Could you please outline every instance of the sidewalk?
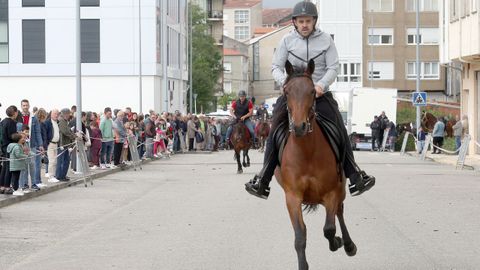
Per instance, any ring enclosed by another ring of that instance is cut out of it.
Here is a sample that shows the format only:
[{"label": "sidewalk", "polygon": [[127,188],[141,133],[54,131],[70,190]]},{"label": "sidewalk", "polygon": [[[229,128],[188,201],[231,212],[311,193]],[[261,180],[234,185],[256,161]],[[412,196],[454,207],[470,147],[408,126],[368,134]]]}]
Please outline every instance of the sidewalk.
[{"label": "sidewalk", "polygon": [[[458,155],[442,154],[433,154],[429,151],[426,156],[426,159],[432,160],[435,162],[443,164],[450,165],[454,167],[457,165]],[[469,170],[467,169],[472,169],[477,171],[480,170],[480,155],[467,155],[465,161],[465,165],[464,169]],[[406,152],[406,155],[407,154],[418,159],[420,158],[420,155],[414,152]],[[468,168],[471,167],[473,168]]]},{"label": "sidewalk", "polygon": [[[75,175],[69,169],[69,176],[71,180],[67,182],[47,183],[47,187],[42,188],[38,191],[32,191],[22,196],[16,196],[10,195],[0,194],[0,208],[11,205],[15,203],[38,197],[49,193],[69,187],[78,185],[84,183],[84,179],[83,175]],[[135,165],[128,165],[120,166],[114,169],[108,169],[104,170],[100,169],[94,170],[90,170],[90,176],[87,181],[88,187],[90,187],[90,178],[94,182],[95,179],[101,178],[124,170],[133,169]],[[162,160],[159,158],[152,159],[142,160],[140,166],[156,160]],[[42,176],[42,182],[45,183],[44,180]]]}]

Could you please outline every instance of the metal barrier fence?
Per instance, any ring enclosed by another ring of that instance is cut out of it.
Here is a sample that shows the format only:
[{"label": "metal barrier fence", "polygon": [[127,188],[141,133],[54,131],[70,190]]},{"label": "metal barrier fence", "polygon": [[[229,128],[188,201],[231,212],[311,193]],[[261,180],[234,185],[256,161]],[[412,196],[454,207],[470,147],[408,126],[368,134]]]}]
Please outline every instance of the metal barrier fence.
[{"label": "metal barrier fence", "polygon": [[471,137],[470,135],[466,134],[463,139],[461,145],[456,165],[456,169],[460,168],[461,169],[465,168],[463,167],[468,167],[473,169],[474,168],[470,166],[465,164],[465,159],[468,152],[468,147],[470,143]]},{"label": "metal barrier fence", "polygon": [[88,179],[90,179],[90,182],[92,186],[93,184],[93,180],[92,175],[90,170],[87,156],[85,146],[82,138],[77,138],[76,143],[77,154],[80,162],[79,161],[80,168],[76,168],[82,173],[84,180],[84,184],[86,188]]},{"label": "metal barrier fence", "polygon": [[386,151],[386,145],[388,137],[389,129],[385,129],[384,131],[382,143],[381,148],[378,150],[383,152]]},{"label": "metal barrier fence", "polygon": [[409,136],[412,135],[410,132],[406,131],[404,135],[404,136],[401,149],[400,153],[403,155],[405,154],[407,144]]},{"label": "metal barrier fence", "polygon": [[420,158],[421,160],[425,160],[426,159],[426,155],[430,146],[431,146],[433,150],[433,138],[431,134],[427,134],[425,139],[425,143],[421,153]]},{"label": "metal barrier fence", "polygon": [[141,160],[138,151],[137,139],[136,137],[132,135],[127,138],[131,157],[134,169],[136,171],[138,166],[142,171]]}]

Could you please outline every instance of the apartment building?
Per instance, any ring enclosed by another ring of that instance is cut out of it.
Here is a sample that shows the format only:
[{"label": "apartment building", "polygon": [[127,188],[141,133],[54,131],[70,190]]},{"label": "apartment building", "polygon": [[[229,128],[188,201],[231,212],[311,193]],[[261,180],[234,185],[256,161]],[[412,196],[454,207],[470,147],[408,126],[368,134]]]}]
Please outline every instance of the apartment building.
[{"label": "apartment building", "polygon": [[262,26],[262,0],[226,0],[224,4],[224,35],[242,42],[250,40],[253,37],[255,29]]},{"label": "apartment building", "polygon": [[461,71],[461,115],[468,115],[468,131],[474,141],[470,143],[469,154],[480,154],[480,147],[474,142],[480,142],[480,92],[479,94],[480,85],[480,15],[479,17],[480,0],[450,0],[441,2],[439,6],[440,10],[440,15],[439,22],[442,26],[441,39],[441,51],[440,55],[441,61],[444,65],[452,67]]},{"label": "apartment building", "polygon": [[[107,106],[118,108],[132,107],[135,111],[139,111],[140,81],[140,63],[142,68],[142,111],[153,109],[158,111],[173,110],[185,111],[185,105],[188,76],[187,67],[187,50],[186,0],[156,0],[140,1],[122,0],[81,0],[81,47],[83,106],[83,110],[101,111]],[[75,60],[75,1],[53,0],[33,0],[13,1],[1,0],[0,5],[0,85],[2,85],[2,104],[18,104],[22,98],[29,98],[33,106],[43,107],[47,109],[69,107],[75,103]],[[139,36],[141,27],[141,43]]]},{"label": "apartment building", "polygon": [[[396,88],[400,91],[412,93],[416,88],[416,0],[363,0],[363,64],[362,68],[363,86],[368,87],[379,87]],[[445,85],[445,68],[440,65],[439,56],[440,33],[439,24],[439,4],[443,1],[433,0],[420,0],[420,63],[421,91],[431,92],[430,96],[438,98],[444,97]]]},{"label": "apartment building", "polygon": [[[224,36],[224,60],[223,64],[224,68],[224,80],[223,85],[224,93],[227,94],[232,93],[237,94],[241,90],[249,91],[249,75],[248,71],[249,66],[248,49],[248,45],[231,38]],[[246,94],[250,96],[251,92]]]}]

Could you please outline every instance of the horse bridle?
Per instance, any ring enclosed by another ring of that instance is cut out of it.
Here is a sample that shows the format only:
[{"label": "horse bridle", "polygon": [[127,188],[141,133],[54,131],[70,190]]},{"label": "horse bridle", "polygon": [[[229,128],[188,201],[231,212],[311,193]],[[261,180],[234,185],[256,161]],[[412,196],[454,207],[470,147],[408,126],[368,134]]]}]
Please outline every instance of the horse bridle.
[{"label": "horse bridle", "polygon": [[[315,94],[313,97],[313,101],[312,106],[310,110],[309,115],[306,121],[307,123],[307,133],[309,133],[313,132],[313,126],[311,122],[311,117],[312,119],[315,115],[315,109],[316,105],[315,98]],[[286,103],[288,115],[289,127],[289,132],[294,132],[294,125],[290,110],[288,104],[288,95],[284,95],[286,96]],[[306,74],[303,73],[299,74],[294,74],[290,76],[285,84],[285,87],[291,78],[298,77],[307,77],[311,79],[312,79],[311,76],[310,76]]]}]

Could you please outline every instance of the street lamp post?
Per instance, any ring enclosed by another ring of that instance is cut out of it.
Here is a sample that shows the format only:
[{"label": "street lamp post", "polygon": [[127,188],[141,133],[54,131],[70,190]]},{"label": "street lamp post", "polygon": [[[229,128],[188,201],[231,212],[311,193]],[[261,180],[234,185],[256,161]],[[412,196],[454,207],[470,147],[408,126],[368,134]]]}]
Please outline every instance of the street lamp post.
[{"label": "street lamp post", "polygon": [[194,104],[194,111],[196,115],[197,113],[197,98],[198,94],[194,93],[196,94],[193,94]]},{"label": "street lamp post", "polygon": [[[418,0],[416,2],[416,74],[416,93],[420,92],[420,71],[421,73],[420,66],[420,61],[419,56],[420,52],[419,45],[420,40],[419,27],[419,15],[420,1]],[[420,125],[420,106],[416,106],[416,128],[417,132],[418,132]]]},{"label": "street lamp post", "polygon": [[[77,109],[76,120],[76,128],[77,132],[82,130],[82,124],[81,120],[82,110],[82,99],[81,76],[81,23],[80,0],[75,0],[75,20],[76,44],[75,48],[76,64],[76,105]],[[76,161],[77,163],[77,170],[80,170],[81,166],[80,161],[79,154],[78,152]],[[84,169],[80,171],[85,171],[87,168],[82,168]]]},{"label": "street lamp post", "polygon": [[139,32],[139,112],[142,113],[142,106],[143,108],[142,100],[143,96],[142,73],[142,36],[141,17],[141,0],[138,0],[138,6],[139,12],[138,16]]}]

